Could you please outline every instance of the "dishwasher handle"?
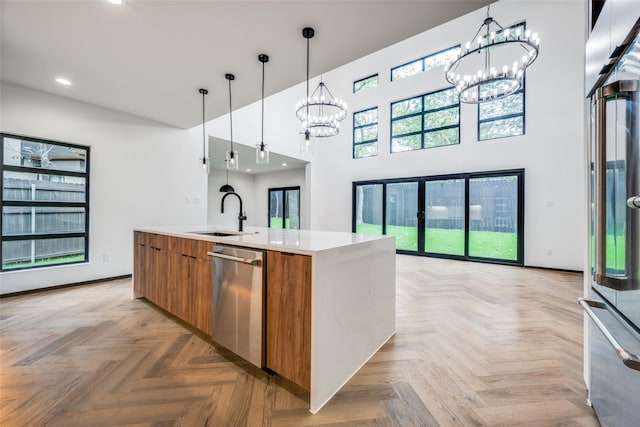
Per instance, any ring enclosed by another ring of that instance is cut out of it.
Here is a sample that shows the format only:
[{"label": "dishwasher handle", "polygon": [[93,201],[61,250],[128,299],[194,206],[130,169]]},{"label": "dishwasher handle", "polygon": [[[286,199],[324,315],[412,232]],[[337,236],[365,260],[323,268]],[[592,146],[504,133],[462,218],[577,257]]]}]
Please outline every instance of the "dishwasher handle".
[{"label": "dishwasher handle", "polygon": [[257,266],[261,266],[263,260],[259,259],[254,259],[238,257],[235,256],[212,252],[207,252],[207,255],[214,257],[242,263]]}]

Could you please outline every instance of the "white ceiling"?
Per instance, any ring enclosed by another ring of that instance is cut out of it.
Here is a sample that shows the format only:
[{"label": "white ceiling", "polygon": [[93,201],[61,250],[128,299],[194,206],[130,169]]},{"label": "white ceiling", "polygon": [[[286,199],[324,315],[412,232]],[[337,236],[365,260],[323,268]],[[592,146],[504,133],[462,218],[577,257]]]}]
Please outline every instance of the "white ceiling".
[{"label": "white ceiling", "polygon": [[[317,31],[311,42],[311,76],[316,76],[488,4],[490,0],[338,1],[334,0],[258,1],[123,0],[123,5],[114,5],[104,0],[0,0],[0,76],[2,80],[132,114],[182,128],[190,128],[202,122],[202,98],[197,89],[204,87],[210,91],[206,99],[207,121],[228,112],[228,83],[223,74],[232,73],[237,75],[232,88],[234,110],[260,99],[262,65],[256,57],[264,52],[271,57],[266,66],[266,96],[278,92],[305,80],[306,41],[301,34],[302,27],[311,26]],[[66,88],[54,82],[56,76],[65,76],[74,83]]]}]

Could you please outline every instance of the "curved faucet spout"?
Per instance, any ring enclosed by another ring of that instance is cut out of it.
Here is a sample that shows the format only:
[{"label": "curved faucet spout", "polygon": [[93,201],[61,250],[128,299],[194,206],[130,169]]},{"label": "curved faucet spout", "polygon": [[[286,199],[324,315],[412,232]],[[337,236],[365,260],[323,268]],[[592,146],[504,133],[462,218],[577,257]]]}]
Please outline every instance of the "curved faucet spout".
[{"label": "curved faucet spout", "polygon": [[234,192],[227,192],[223,197],[221,201],[221,213],[224,213],[224,206],[225,200],[228,196],[233,195],[237,197],[239,201],[239,205],[240,211],[238,216],[239,226],[239,230],[237,231],[243,231],[243,221],[247,219],[246,214],[243,213],[243,202],[239,194],[238,194]]}]

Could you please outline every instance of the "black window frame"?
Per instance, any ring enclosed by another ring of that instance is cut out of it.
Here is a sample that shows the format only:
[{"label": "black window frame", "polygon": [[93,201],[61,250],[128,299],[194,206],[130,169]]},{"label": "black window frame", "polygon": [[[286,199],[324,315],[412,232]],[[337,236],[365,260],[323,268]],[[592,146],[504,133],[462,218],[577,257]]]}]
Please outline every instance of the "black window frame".
[{"label": "black window frame", "polygon": [[[494,140],[514,137],[526,135],[526,71],[523,80],[523,86],[513,93],[508,96],[522,94],[522,113],[512,113],[485,119],[480,119],[480,110],[483,103],[478,103],[476,110],[477,110],[477,141],[482,142]],[[480,128],[482,123],[486,123],[513,118],[517,118],[518,117],[522,117],[522,133],[511,135],[500,136],[492,138],[480,139]],[[523,33],[526,29],[526,21],[522,21],[508,27],[510,30],[522,26]],[[482,84],[478,88],[479,91]]]},{"label": "black window frame", "polygon": [[[432,57],[454,49],[460,49],[462,45],[458,44],[450,47],[442,49],[438,51],[419,58],[417,58],[391,68],[390,71],[390,82],[396,81],[429,71],[425,69],[427,60]],[[394,70],[401,68],[414,63],[421,61],[421,72],[408,76],[395,79],[393,78]]]},{"label": "black window frame", "polygon": [[[76,144],[1,132],[0,137],[0,167],[1,171],[0,178],[3,184],[3,189],[0,199],[2,206],[31,207],[61,207],[84,208],[84,232],[43,233],[5,236],[3,231],[4,227],[4,214],[0,222],[0,271],[7,272],[30,270],[48,267],[88,263],[90,259],[90,166],[90,146]],[[85,202],[28,201],[18,200],[4,200],[4,172],[20,172],[85,178]],[[82,260],[12,268],[4,268],[3,256],[4,242],[55,239],[61,238],[84,238],[84,256]],[[30,142],[54,145],[85,150],[86,154],[85,161],[85,171],[83,172],[25,166],[4,165],[4,143],[5,138],[17,139]]]},{"label": "black window frame", "polygon": [[[378,87],[379,79],[379,75],[380,74],[376,73],[371,75],[354,81],[353,84],[353,92],[354,94],[359,93]],[[374,77],[377,78],[376,83],[377,84],[373,87],[367,88],[367,87],[363,85],[364,89],[356,89],[356,85],[361,82],[374,78]]]},{"label": "black window frame", "polygon": [[299,228],[288,228],[291,229],[300,229],[301,215],[301,204],[300,206],[301,186],[290,186],[288,187],[276,187],[268,189],[268,197],[267,224],[268,228],[276,228],[271,226],[271,196],[272,192],[282,192],[283,194],[282,225],[281,229],[286,229],[285,224],[285,220],[287,216],[288,212],[287,193],[289,191],[297,191],[298,195],[298,208]]},{"label": "black window frame", "polygon": [[[374,157],[378,155],[378,129],[379,121],[378,106],[373,107],[358,111],[355,111],[352,116],[353,123],[352,136],[352,159],[360,159],[365,158]],[[377,120],[372,123],[368,123],[364,125],[356,126],[356,115],[362,113],[368,112],[376,109]],[[367,140],[356,142],[356,132],[361,129],[367,128],[375,126],[376,130],[376,135],[375,139]],[[376,153],[368,156],[356,156],[356,148],[357,146],[370,144],[375,142],[376,146]]]},{"label": "black window frame", "polygon": [[[357,187],[361,185],[373,185],[378,184],[382,185],[382,204],[381,208],[382,228],[382,234],[386,235],[387,209],[387,184],[418,182],[418,211],[416,215],[418,219],[418,224],[424,224],[425,206],[424,191],[426,182],[444,180],[465,179],[465,207],[464,232],[465,236],[464,249],[464,255],[454,255],[430,252],[426,252],[424,246],[424,232],[418,225],[418,251],[412,251],[397,249],[395,253],[419,256],[498,264],[524,266],[524,253],[525,195],[525,169],[509,169],[507,170],[498,170],[425,176],[357,181],[352,182],[352,232],[356,234]],[[517,201],[517,255],[515,260],[501,259],[473,256],[469,256],[469,231],[470,225],[469,212],[470,180],[477,178],[487,178],[501,176],[518,176]]]},{"label": "black window frame", "polygon": [[[391,154],[395,154],[419,150],[444,147],[460,144],[460,122],[461,118],[460,111],[460,101],[456,95],[457,103],[441,107],[425,110],[425,97],[446,91],[455,91],[455,87],[450,86],[427,93],[391,102],[389,114],[390,114],[390,140],[389,149]],[[449,125],[432,128],[425,130],[425,121],[424,117],[426,114],[453,109],[456,107],[458,111],[458,119],[456,125]],[[425,147],[425,134],[458,128],[457,137],[457,142],[453,144],[440,145],[432,147]],[[397,135],[393,134],[393,123],[407,118],[421,116],[420,122],[421,122],[420,131],[415,131]],[[409,150],[393,151],[393,141],[394,137],[405,137],[414,135],[420,135],[420,147]],[[393,118],[393,108],[394,104],[400,103],[420,98],[420,111],[408,114],[398,117]]]},{"label": "black window frame", "polygon": [[[480,108],[481,104],[478,104],[477,113],[477,142],[482,142],[515,137],[526,135],[526,79],[522,81],[525,83],[522,88],[509,95],[512,96],[522,94],[522,113],[512,113],[493,117],[486,119],[480,119]],[[488,123],[500,120],[504,120],[518,117],[522,117],[522,133],[517,134],[500,136],[491,138],[481,139],[480,136],[480,128],[482,123]]]}]

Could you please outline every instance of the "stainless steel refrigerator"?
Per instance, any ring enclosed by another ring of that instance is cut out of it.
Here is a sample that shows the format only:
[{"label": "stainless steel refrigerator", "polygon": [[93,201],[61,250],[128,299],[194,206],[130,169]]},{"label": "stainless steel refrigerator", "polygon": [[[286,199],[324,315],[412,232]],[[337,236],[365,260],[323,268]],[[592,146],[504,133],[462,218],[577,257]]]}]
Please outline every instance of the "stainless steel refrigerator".
[{"label": "stainless steel refrigerator", "polygon": [[[603,11],[608,22],[612,22],[607,42],[610,49],[602,64],[594,64],[589,47],[594,47],[597,40],[590,39],[587,45],[587,84],[594,83],[588,88],[590,132],[589,138],[590,192],[590,219],[591,229],[589,241],[590,285],[587,296],[579,301],[589,318],[588,335],[586,341],[589,384],[588,397],[602,426],[616,427],[640,426],[640,162],[640,35],[639,2],[626,9],[629,3],[610,1],[609,10]],[[614,43],[610,43],[612,32],[621,30],[612,19],[623,10],[628,14],[623,21],[632,23],[624,36]],[[628,13],[635,13],[630,22]]]}]

